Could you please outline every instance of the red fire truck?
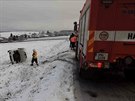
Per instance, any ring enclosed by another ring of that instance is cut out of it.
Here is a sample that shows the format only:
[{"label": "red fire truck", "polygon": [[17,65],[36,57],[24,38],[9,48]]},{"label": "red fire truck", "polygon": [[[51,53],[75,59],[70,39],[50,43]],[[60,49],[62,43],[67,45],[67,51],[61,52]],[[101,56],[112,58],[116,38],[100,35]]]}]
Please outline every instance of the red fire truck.
[{"label": "red fire truck", "polygon": [[79,72],[82,76],[87,70],[93,71],[91,70],[103,70],[116,71],[120,71],[124,72],[126,76],[129,76],[129,72],[133,72],[135,75],[135,0],[86,0],[86,1],[83,8],[80,12],[79,26],[78,33],[78,38],[77,57],[79,60],[80,67]]}]

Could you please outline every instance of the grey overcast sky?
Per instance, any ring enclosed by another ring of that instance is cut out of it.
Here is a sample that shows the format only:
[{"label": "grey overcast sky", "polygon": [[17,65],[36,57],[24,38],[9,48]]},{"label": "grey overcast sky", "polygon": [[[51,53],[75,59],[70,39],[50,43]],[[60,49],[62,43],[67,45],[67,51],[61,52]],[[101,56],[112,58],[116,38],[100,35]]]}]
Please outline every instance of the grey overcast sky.
[{"label": "grey overcast sky", "polygon": [[72,31],[73,27],[73,23],[74,21],[78,21],[79,17],[80,10],[81,10],[85,1],[86,0],[0,0],[0,31],[7,31],[26,30],[44,30],[57,31],[65,29],[69,30],[71,29]]}]

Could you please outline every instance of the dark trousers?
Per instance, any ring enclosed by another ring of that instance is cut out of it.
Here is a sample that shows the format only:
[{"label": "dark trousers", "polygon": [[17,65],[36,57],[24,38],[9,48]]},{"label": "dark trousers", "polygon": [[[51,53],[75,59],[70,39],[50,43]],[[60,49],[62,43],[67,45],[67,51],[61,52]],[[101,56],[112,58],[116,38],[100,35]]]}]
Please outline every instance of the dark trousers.
[{"label": "dark trousers", "polygon": [[74,49],[75,47],[75,42],[71,42],[71,49]]},{"label": "dark trousers", "polygon": [[33,65],[34,61],[38,66],[38,63],[37,58],[32,58],[31,65]]}]

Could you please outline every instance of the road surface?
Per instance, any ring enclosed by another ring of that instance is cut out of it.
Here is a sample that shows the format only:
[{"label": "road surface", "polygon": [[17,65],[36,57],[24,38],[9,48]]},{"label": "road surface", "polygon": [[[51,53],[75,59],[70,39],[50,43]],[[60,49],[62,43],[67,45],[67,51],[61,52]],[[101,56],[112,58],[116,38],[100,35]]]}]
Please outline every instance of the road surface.
[{"label": "road surface", "polygon": [[74,92],[76,101],[135,101],[135,81],[133,80],[127,80],[122,73],[118,74],[106,74],[102,75],[102,77],[95,79],[83,79],[79,77],[78,72],[78,65],[74,66],[73,65],[74,71]]}]

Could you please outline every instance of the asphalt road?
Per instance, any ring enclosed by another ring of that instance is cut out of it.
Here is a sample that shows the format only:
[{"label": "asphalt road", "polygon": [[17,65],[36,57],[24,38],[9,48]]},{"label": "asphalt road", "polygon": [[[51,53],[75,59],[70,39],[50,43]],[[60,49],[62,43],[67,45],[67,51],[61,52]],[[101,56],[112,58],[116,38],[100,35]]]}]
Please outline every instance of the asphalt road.
[{"label": "asphalt road", "polygon": [[105,74],[100,77],[101,78],[91,79],[83,79],[79,77],[78,72],[78,66],[74,66],[74,92],[76,101],[135,101],[135,81],[133,80],[127,80],[122,73],[118,74]]}]

